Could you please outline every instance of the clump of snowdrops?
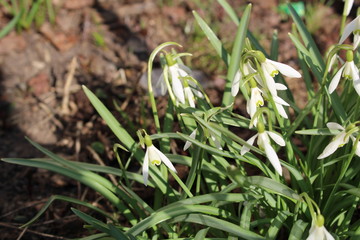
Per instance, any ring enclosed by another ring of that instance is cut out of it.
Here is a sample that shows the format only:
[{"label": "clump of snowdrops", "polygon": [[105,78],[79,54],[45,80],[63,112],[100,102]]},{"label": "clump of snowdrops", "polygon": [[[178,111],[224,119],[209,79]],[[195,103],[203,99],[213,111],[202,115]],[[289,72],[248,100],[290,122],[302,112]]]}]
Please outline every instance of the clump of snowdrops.
[{"label": "clump of snowdrops", "polygon": [[[204,20],[194,11],[194,17],[216,51],[228,67],[226,83],[221,106],[213,106],[201,85],[192,75],[190,69],[183,65],[182,58],[191,57],[190,53],[176,52],[170,48],[181,46],[173,41],[162,44],[153,51],[148,62],[148,90],[156,134],[150,134],[148,129],[139,129],[136,134],[128,132],[90,90],[83,87],[88,98],[119,140],[114,146],[114,152],[129,151],[128,161],[118,158],[120,168],[68,161],[63,159],[30,140],[32,144],[52,159],[2,159],[7,162],[48,169],[72,178],[92,188],[113,204],[113,212],[106,212],[86,202],[64,196],[54,196],[26,226],[36,221],[54,200],[62,200],[87,207],[92,211],[103,216],[102,221],[73,207],[72,211],[87,223],[86,227],[98,231],[82,239],[327,239],[360,239],[359,199],[360,195],[359,133],[360,119],[359,97],[360,93],[359,59],[360,16],[345,26],[346,18],[352,6],[352,1],[345,1],[342,31],[339,35],[340,41],[323,56],[295,10],[288,5],[295,26],[289,36],[296,47],[298,55],[297,66],[293,67],[277,61],[278,40],[275,33],[272,41],[270,53],[266,52],[247,29],[250,17],[251,5],[246,6],[240,20],[225,0],[218,0],[238,27],[234,38],[232,50],[228,52]],[[285,81],[284,75],[288,81],[305,81],[308,101],[303,109],[298,107]],[[153,92],[154,87],[169,99],[166,115],[162,118],[158,117],[157,102]],[[144,184],[147,190],[154,192],[152,202],[143,200],[132,188],[136,182]],[[233,112],[234,99],[240,96],[246,100],[246,117]],[[164,72],[159,79],[151,79],[152,65],[157,56],[160,60]],[[177,168],[181,165],[187,166],[189,170],[184,179],[177,176]],[[128,167],[132,161],[138,161],[142,166],[138,172],[129,172]],[[183,148],[171,151],[170,143],[175,140],[178,144],[183,144]],[[118,178],[115,184],[100,173],[112,174]],[[251,138],[243,139],[237,135],[242,131],[250,132]],[[343,44],[350,36],[354,36],[354,45]],[[175,124],[180,131],[173,132]]]}]

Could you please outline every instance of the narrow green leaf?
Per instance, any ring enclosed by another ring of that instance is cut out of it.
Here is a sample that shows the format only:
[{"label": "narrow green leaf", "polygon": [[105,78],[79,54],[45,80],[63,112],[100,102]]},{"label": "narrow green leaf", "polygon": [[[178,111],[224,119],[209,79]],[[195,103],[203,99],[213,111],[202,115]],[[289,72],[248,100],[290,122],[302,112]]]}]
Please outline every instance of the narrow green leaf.
[{"label": "narrow green leaf", "polygon": [[217,229],[222,231],[227,232],[247,240],[261,240],[265,239],[265,238],[255,233],[248,230],[244,229],[237,225],[227,221],[210,216],[209,216],[202,214],[197,214],[191,213],[191,214],[179,216],[180,217],[176,217],[170,221],[175,223],[184,221],[185,222],[190,222],[199,224]]},{"label": "narrow green leaf", "polygon": [[311,54],[311,57],[315,65],[319,67],[321,72],[325,71],[324,70],[325,65],[320,52],[316,44],[311,35],[308,31],[306,26],[305,25],[302,21],[300,17],[294,9],[291,4],[287,4],[290,11],[290,13],[297,27],[305,45],[309,50]]},{"label": "narrow green leaf", "polygon": [[289,236],[289,240],[296,240],[303,239],[303,235],[308,224],[308,223],[305,222],[301,220],[297,220],[293,225],[290,232]]},{"label": "narrow green leaf", "polygon": [[18,23],[23,14],[23,10],[22,10],[4,27],[2,29],[0,32],[0,38],[1,38],[7,35]]},{"label": "narrow green leaf", "polygon": [[280,211],[277,216],[272,220],[269,228],[266,235],[266,239],[277,239],[277,236],[281,228],[285,221],[291,214],[290,212],[284,211]]},{"label": "narrow green leaf", "polygon": [[38,218],[40,218],[43,214],[49,207],[54,201],[58,200],[68,202],[79,205],[84,206],[97,212],[112,220],[112,221],[116,221],[111,215],[104,211],[98,208],[91,204],[80,200],[65,196],[57,195],[52,195],[46,203],[38,212],[33,218],[23,225],[21,227],[23,228],[28,226],[35,222]]},{"label": "narrow green leaf", "polygon": [[106,233],[110,235],[110,230],[108,225],[107,225],[101,221],[92,217],[91,216],[76,209],[75,208],[71,208],[72,211],[79,217],[84,221],[92,226],[96,229],[102,232]]},{"label": "narrow green leaf", "polygon": [[[230,63],[228,67],[228,71],[226,79],[225,88],[222,101],[222,106],[229,106],[233,102],[234,98],[231,94],[231,89],[236,73],[239,69],[241,56],[242,56],[242,51],[244,47],[245,43],[245,39],[247,31],[250,18],[251,6],[253,5],[248,4],[244,12],[236,33],[236,38],[235,36],[234,44],[231,55]],[[245,86],[241,85],[240,89],[245,97],[246,99],[248,95]]]},{"label": "narrow green leaf", "polygon": [[229,65],[231,56],[230,58],[230,56],[224,47],[222,43],[218,38],[216,35],[206,23],[194,10],[193,13],[193,14],[197,22],[212,45],[218,54],[223,60],[228,67]]},{"label": "narrow green leaf", "polygon": [[[218,0],[219,3],[224,9],[229,16],[232,21],[238,26],[240,24],[240,20],[239,18],[233,9],[228,3],[226,0]],[[247,36],[255,47],[257,49],[264,53],[264,54],[268,59],[269,55],[266,52],[265,50],[258,41],[248,29],[247,34]]]}]

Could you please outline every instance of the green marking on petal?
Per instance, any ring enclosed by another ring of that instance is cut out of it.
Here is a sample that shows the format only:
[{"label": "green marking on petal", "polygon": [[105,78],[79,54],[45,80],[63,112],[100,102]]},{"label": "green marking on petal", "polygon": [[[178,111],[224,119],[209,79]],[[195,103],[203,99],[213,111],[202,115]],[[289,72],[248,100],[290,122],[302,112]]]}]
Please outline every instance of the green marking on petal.
[{"label": "green marking on petal", "polygon": [[274,77],[280,72],[277,70],[273,70],[275,71],[272,71],[270,75],[273,77]]},{"label": "green marking on petal", "polygon": [[160,166],[159,165],[161,164],[161,160],[158,160],[154,159],[156,160],[151,160],[151,164],[154,165]]}]

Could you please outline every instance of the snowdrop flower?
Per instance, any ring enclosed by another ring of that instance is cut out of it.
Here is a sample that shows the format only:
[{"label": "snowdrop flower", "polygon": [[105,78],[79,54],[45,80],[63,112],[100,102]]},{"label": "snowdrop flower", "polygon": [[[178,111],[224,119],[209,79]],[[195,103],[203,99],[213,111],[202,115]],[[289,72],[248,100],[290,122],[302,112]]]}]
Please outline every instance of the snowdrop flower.
[{"label": "snowdrop flower", "polygon": [[159,150],[152,144],[152,141],[148,135],[145,135],[144,140],[146,147],[146,151],[143,163],[143,167],[142,170],[144,183],[146,186],[148,181],[149,167],[149,162],[150,164],[159,166],[162,162],[170,169],[176,173],[177,173],[176,169],[175,168],[169,159]]},{"label": "snowdrop flower", "polygon": [[188,76],[190,72],[184,70],[188,68],[183,68],[186,66],[177,63],[173,64],[175,65],[169,66],[169,73],[171,77],[172,89],[174,93],[175,96],[180,103],[185,104],[185,99],[184,88],[182,82],[180,78]]},{"label": "snowdrop flower", "polygon": [[316,216],[316,220],[314,220],[312,221],[312,225],[309,231],[309,235],[307,239],[305,240],[335,240],[333,236],[328,232],[324,226],[324,218],[321,214]]},{"label": "snowdrop flower", "polygon": [[340,81],[341,77],[342,77],[346,80],[352,80],[355,89],[359,96],[360,94],[360,80],[359,71],[354,62],[353,61],[353,52],[349,50],[346,55],[346,60],[345,64],[341,67],[332,79],[329,86],[329,93],[331,94],[337,87]]},{"label": "snowdrop flower", "polygon": [[[329,122],[328,124],[327,122],[327,127],[331,130],[340,130],[341,132],[334,137],[331,142],[327,145],[323,151],[318,157],[318,159],[322,159],[327,157],[334,153],[338,148],[342,147],[349,142],[349,138],[351,138],[354,143],[356,141],[355,137],[348,133],[348,131],[352,129],[354,125],[350,125],[346,130],[344,127],[337,123],[333,122]],[[357,146],[355,153],[358,156],[360,156],[360,143],[358,143]]]},{"label": "snowdrop flower", "polygon": [[261,68],[264,74],[266,85],[272,95],[276,95],[276,84],[274,79],[273,79],[279,72],[284,75],[288,77],[296,78],[300,78],[301,74],[293,68],[288,65],[268,59],[261,53],[260,56],[261,54],[260,60]]},{"label": "snowdrop flower", "polygon": [[339,43],[340,44],[342,44],[348,36],[352,33],[354,34],[354,40],[353,47],[355,50],[358,46],[360,42],[360,15],[355,18],[355,19],[345,26],[342,37],[340,38]]},{"label": "snowdrop flower", "polygon": [[[257,125],[258,133],[252,137],[246,142],[250,145],[253,145],[256,138],[258,138],[257,143],[260,148],[260,149],[264,150],[266,155],[270,162],[278,173],[282,176],[282,170],[280,162],[278,157],[275,151],[271,145],[270,138],[276,143],[281,146],[285,146],[285,142],[283,138],[277,133],[268,131],[265,131],[265,127],[263,123],[259,122]],[[244,145],[241,150],[240,154],[243,155],[249,151],[250,149],[246,146]]]}]

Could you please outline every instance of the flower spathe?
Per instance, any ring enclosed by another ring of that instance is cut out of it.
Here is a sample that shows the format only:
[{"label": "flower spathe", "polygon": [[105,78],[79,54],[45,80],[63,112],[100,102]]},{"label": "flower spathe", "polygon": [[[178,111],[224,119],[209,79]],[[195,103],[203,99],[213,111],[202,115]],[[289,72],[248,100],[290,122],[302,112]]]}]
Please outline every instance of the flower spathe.
[{"label": "flower spathe", "polygon": [[[258,138],[258,139],[257,143],[260,148],[264,150],[267,157],[272,165],[278,173],[282,176],[282,169],[279,158],[278,158],[277,154],[271,144],[270,138],[277,144],[281,146],[285,146],[285,142],[283,138],[277,133],[269,131],[265,131],[264,128],[263,124],[259,122],[257,126],[259,132],[252,137],[246,142],[250,145],[253,145],[256,138]],[[244,145],[241,150],[241,155],[243,155],[250,150],[246,145]]]},{"label": "flower spathe", "polygon": [[309,231],[309,235],[306,240],[335,240],[334,238],[327,230],[324,226],[324,218],[321,214],[316,217],[316,220],[313,220],[312,223],[311,227]]},{"label": "flower spathe", "polygon": [[[318,159],[322,159],[327,157],[334,153],[338,148],[342,147],[349,142],[349,138],[351,138],[353,142],[355,141],[355,137],[350,134],[347,134],[347,132],[345,128],[339,124],[334,122],[329,122],[328,124],[327,122],[327,127],[331,130],[340,130],[341,132],[334,137],[331,141],[325,148],[322,153],[318,156]],[[355,153],[358,156],[360,156],[360,145],[358,142],[357,147]]]},{"label": "flower spathe", "polygon": [[149,172],[149,162],[150,164],[159,166],[162,162],[171,170],[177,173],[176,169],[175,168],[169,159],[159,150],[153,145],[151,140],[149,136],[147,134],[145,137],[146,152],[144,158],[142,171],[143,175],[144,184],[147,185]]}]

